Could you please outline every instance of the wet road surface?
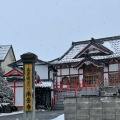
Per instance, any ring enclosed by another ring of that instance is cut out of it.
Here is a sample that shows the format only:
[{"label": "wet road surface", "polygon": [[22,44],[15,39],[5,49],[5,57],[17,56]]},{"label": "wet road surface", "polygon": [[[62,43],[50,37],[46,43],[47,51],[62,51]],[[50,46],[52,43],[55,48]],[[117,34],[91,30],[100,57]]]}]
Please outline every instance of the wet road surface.
[{"label": "wet road surface", "polygon": [[[60,115],[64,113],[64,111],[62,110],[52,110],[50,111],[36,111],[36,120],[50,120],[55,118]],[[4,116],[0,116],[0,120],[19,120],[23,120],[23,115],[21,112],[20,114],[12,115]],[[17,118],[18,118],[19,119],[17,119]]]}]

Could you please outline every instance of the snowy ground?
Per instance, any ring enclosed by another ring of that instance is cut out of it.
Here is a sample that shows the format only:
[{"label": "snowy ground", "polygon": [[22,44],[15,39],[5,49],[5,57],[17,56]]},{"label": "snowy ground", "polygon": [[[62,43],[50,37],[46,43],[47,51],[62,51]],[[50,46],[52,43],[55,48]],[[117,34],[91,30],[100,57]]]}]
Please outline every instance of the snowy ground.
[{"label": "snowy ground", "polygon": [[[23,113],[23,111],[16,111],[18,112],[6,113],[0,113],[0,116],[5,116],[18,114]],[[51,120],[64,120],[64,114],[61,115],[56,118]],[[18,118],[18,120],[19,120],[19,119]]]},{"label": "snowy ground", "polygon": [[61,115],[56,118],[51,120],[64,120],[64,114]]},{"label": "snowy ground", "polygon": [[0,113],[0,116],[5,116],[18,114],[23,113],[23,111],[16,111],[18,112],[6,113]]}]

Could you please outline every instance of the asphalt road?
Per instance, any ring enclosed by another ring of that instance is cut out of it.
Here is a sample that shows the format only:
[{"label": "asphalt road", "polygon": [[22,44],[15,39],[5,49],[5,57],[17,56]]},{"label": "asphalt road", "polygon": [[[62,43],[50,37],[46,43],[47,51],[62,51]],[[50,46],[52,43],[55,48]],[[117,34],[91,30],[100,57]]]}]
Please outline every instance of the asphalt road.
[{"label": "asphalt road", "polygon": [[[60,115],[64,113],[64,111],[62,110],[52,110],[50,111],[36,111],[36,120],[50,120],[55,118]],[[12,115],[4,116],[0,116],[0,120],[16,120],[18,117],[18,120],[23,120],[23,114],[22,113],[20,114]]]}]

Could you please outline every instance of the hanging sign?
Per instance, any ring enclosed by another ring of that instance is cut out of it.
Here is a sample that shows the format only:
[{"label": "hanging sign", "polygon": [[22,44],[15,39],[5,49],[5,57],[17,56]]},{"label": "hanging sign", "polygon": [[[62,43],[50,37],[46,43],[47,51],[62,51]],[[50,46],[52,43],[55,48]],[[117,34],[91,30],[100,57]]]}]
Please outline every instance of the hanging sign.
[{"label": "hanging sign", "polygon": [[24,85],[25,83],[24,88],[25,86],[24,91],[24,97],[25,97],[24,101],[25,99],[24,104],[25,104],[24,107],[26,108],[24,108],[26,112],[28,111],[32,111],[32,101],[33,103],[32,96],[32,75],[33,77],[32,68],[32,64],[25,64],[24,67],[24,76],[25,74],[24,81]]}]

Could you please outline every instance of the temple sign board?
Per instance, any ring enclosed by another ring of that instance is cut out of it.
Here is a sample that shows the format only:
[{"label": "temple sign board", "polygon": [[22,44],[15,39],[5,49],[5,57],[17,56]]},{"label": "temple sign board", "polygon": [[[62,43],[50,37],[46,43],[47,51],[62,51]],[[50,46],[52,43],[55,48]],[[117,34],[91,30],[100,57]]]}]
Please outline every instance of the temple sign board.
[{"label": "temple sign board", "polygon": [[23,100],[24,98],[23,102],[24,106],[23,113],[23,120],[35,120],[35,63],[37,59],[37,56],[34,54],[29,52],[27,53],[26,53],[22,55],[21,56],[23,64],[24,74],[24,88],[23,93],[24,97]]},{"label": "temple sign board", "polygon": [[25,103],[24,107],[25,111],[32,111],[32,100],[33,102],[32,97],[32,64],[25,64],[25,69],[24,67],[25,71],[25,81],[24,82],[25,86],[24,90],[25,88],[24,92],[26,93],[24,94],[25,96],[24,95],[25,99],[24,105]]}]

